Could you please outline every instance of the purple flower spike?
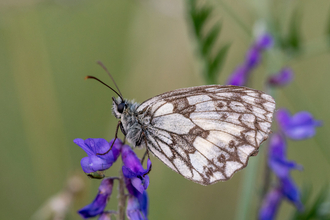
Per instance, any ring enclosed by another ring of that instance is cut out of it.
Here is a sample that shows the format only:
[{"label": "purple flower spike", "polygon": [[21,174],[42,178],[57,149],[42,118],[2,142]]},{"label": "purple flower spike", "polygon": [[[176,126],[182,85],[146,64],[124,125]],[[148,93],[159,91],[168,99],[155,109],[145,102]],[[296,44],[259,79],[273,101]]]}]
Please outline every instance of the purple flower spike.
[{"label": "purple flower spike", "polygon": [[252,69],[258,66],[261,60],[261,55],[262,55],[260,50],[256,47],[253,47],[249,49],[246,55],[246,58],[245,63],[248,69]]},{"label": "purple flower spike", "polygon": [[275,219],[277,212],[282,200],[282,193],[280,189],[275,188],[270,192],[268,194],[264,200],[261,208],[259,212],[259,220],[271,220]]},{"label": "purple flower spike", "polygon": [[315,128],[322,125],[322,122],[318,120],[315,120],[311,114],[309,112],[303,111],[297,113],[291,117],[289,111],[285,109],[281,109],[279,110],[278,110],[276,115],[279,126],[286,136],[294,140],[301,140],[313,137],[316,133]]},{"label": "purple flower spike", "polygon": [[262,53],[263,51],[272,47],[273,43],[273,39],[271,35],[266,33],[267,34],[262,35],[259,37],[257,39],[254,43],[250,48],[246,54],[245,61],[239,66],[238,66],[228,79],[226,83],[226,85],[244,86],[247,82],[249,76],[253,70],[254,69],[260,64],[262,57]]},{"label": "purple flower spike", "polygon": [[292,169],[296,169],[301,170],[302,166],[299,165],[292,161],[288,161],[286,157],[286,142],[283,136],[277,133],[274,133],[271,137],[269,147],[269,155],[268,164],[269,166],[279,179],[280,178],[285,178],[289,176],[290,174],[290,170]]},{"label": "purple flower spike", "polygon": [[82,168],[85,173],[91,173],[105,170],[112,166],[112,164],[116,161],[120,154],[121,148],[123,144],[119,139],[117,139],[110,152],[104,155],[98,155],[98,153],[104,153],[108,151],[113,141],[108,142],[104,139],[100,138],[94,138],[96,139],[90,138],[85,140],[77,138],[73,141],[79,146],[87,153],[88,157],[82,158],[81,163]]},{"label": "purple flower spike", "polygon": [[88,218],[93,217],[102,213],[103,213],[104,209],[106,206],[112,192],[113,184],[113,179],[111,178],[107,178],[102,181],[99,187],[99,189],[98,193],[96,197],[92,203],[86,206],[77,212],[84,218]]},{"label": "purple flower spike", "polygon": [[249,69],[244,65],[240,65],[242,66],[238,66],[236,69],[230,76],[226,83],[226,85],[242,86],[246,84],[248,73],[249,75]]},{"label": "purple flower spike", "polygon": [[141,194],[140,199],[133,196],[130,196],[128,201],[127,208],[126,212],[128,219],[133,220],[147,220],[148,212],[148,197],[146,192],[145,190],[143,194]]},{"label": "purple flower spike", "polygon": [[273,75],[268,78],[268,84],[272,86],[284,86],[292,82],[294,76],[293,72],[291,68],[284,68],[278,73]]},{"label": "purple flower spike", "polygon": [[151,163],[150,159],[148,159],[147,164],[147,169],[145,170],[142,165],[139,158],[138,158],[134,152],[128,145],[124,145],[122,148],[122,160],[124,164],[122,168],[123,173],[125,177],[126,178],[130,179],[131,184],[133,185],[135,189],[139,191],[139,193],[143,193],[144,190],[146,190],[149,184],[149,178],[146,174],[150,172],[151,168]]},{"label": "purple flower spike", "polygon": [[263,50],[268,49],[272,47],[274,43],[274,39],[273,38],[269,33],[264,33],[266,34],[261,35],[257,40],[255,44],[255,46],[261,50]]}]

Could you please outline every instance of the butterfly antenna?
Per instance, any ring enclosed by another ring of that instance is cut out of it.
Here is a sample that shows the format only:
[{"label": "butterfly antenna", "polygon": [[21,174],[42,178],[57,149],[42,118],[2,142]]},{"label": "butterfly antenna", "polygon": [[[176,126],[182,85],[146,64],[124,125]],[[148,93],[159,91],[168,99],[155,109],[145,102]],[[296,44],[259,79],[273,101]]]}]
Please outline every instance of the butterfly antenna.
[{"label": "butterfly antenna", "polygon": [[112,80],[120,95],[120,97],[123,97],[122,94],[119,89],[115,81],[110,73],[103,63],[101,61],[97,61],[97,62],[107,73]]},{"label": "butterfly antenna", "polygon": [[122,96],[120,95],[122,94],[120,94],[108,85],[99,79],[93,76],[87,76],[86,75],[85,80],[88,79],[93,79],[98,81],[109,88],[114,92],[120,97],[122,101],[124,100]]}]

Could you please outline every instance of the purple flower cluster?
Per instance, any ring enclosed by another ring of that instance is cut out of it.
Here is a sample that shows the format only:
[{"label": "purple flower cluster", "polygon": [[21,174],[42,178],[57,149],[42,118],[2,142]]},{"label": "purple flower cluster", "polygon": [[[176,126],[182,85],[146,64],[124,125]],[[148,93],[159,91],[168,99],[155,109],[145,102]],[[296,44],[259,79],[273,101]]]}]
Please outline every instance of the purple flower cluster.
[{"label": "purple flower cluster", "polygon": [[280,130],[272,135],[269,142],[268,165],[277,178],[278,182],[276,187],[270,191],[264,199],[263,204],[258,215],[260,220],[271,220],[275,218],[279,206],[282,200],[286,199],[295,205],[298,210],[302,210],[303,206],[300,200],[299,190],[291,177],[290,172],[293,169],[302,170],[302,166],[299,165],[292,161],[287,160],[286,155],[287,146],[286,141],[286,137],[295,140],[301,140],[313,137],[315,134],[315,128],[321,125],[320,121],[314,119],[310,113],[306,112],[299,112],[291,117],[289,111],[285,109],[281,109],[277,111],[276,116],[277,121]]},{"label": "purple flower cluster", "polygon": [[271,35],[267,33],[258,37],[257,39],[251,47],[246,54],[246,57],[244,62],[236,68],[236,69],[230,76],[225,85],[229,85],[242,86],[246,84],[249,76],[254,69],[260,64],[262,56],[262,52],[272,47],[273,45],[273,39]]},{"label": "purple flower cluster", "polygon": [[[286,156],[286,148],[287,150],[286,138],[294,140],[302,140],[313,137],[315,134],[315,128],[322,125],[321,121],[315,120],[313,116],[308,112],[304,111],[296,113],[292,117],[287,109],[281,109],[277,111],[276,115],[279,131],[273,134],[270,138],[269,144],[268,165],[277,178],[277,185],[265,197],[261,208],[259,212],[259,220],[271,220],[275,218],[279,206],[284,198],[294,204],[298,210],[302,210],[303,206],[300,200],[299,190],[291,177],[290,172],[293,169],[301,170],[303,167],[292,161],[289,161]],[[246,55],[246,58],[243,64],[239,65],[229,78],[226,84],[231,85],[241,86],[245,85],[253,69],[257,67],[261,61],[262,52],[271,48],[274,43],[274,39],[271,35],[266,33],[258,38],[250,48]],[[277,73],[270,76],[266,82],[268,88],[272,87],[273,88],[285,86],[292,82],[294,75],[292,69],[288,67],[284,67]]]},{"label": "purple flower cluster", "polygon": [[[124,144],[118,139],[113,143],[113,139],[110,143],[103,139],[99,138],[95,139],[90,138],[85,140],[80,139],[76,139],[73,141],[87,153],[87,157],[82,158],[81,163],[82,168],[85,173],[93,177],[94,174],[110,168],[120,155],[123,163],[122,170],[127,191],[128,191],[128,203],[126,211],[128,218],[132,220],[146,220],[148,215],[148,196],[146,190],[149,184],[149,176],[147,175],[151,169],[151,162],[148,158],[147,165],[147,169],[144,169],[140,160],[129,146]],[[105,209],[111,195],[114,182],[119,177],[112,177],[103,179],[99,187],[98,193],[92,203],[91,203],[77,212],[84,218],[90,218],[99,215],[99,219],[110,219],[110,214],[115,212],[113,211],[106,211]],[[113,148],[107,153],[106,153],[112,145],[113,144]]]},{"label": "purple flower cluster", "polygon": [[285,67],[287,68],[282,68],[278,73],[274,74],[273,75],[269,77],[267,81],[268,85],[275,87],[279,87],[284,86],[288,84],[293,80],[294,76],[293,72],[291,68]]}]

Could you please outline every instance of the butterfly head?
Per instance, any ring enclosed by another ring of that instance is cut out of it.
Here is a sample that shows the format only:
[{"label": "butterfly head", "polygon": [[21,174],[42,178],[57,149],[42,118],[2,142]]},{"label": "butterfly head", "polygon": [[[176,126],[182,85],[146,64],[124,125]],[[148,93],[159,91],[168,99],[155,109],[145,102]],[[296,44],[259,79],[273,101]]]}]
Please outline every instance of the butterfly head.
[{"label": "butterfly head", "polygon": [[112,101],[113,99],[113,105],[112,109],[113,113],[116,118],[120,119],[122,114],[124,113],[127,108],[127,104],[126,100],[122,100],[119,96],[119,98],[117,98],[117,101],[113,96]]}]

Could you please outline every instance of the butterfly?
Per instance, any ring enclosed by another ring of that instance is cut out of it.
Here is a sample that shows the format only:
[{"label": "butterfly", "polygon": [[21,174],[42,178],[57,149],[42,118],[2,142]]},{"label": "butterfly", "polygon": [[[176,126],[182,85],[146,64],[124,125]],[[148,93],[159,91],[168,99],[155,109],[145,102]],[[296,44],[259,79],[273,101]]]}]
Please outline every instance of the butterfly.
[{"label": "butterfly", "polygon": [[[245,87],[213,85],[201,86],[179,89],[161,94],[147,100],[140,104],[125,99],[115,91],[119,97],[113,100],[112,113],[119,121],[117,127],[117,132],[119,127],[129,143],[136,147],[144,147],[170,168],[190,180],[202,185],[209,185],[221,181],[225,181],[231,178],[233,174],[247,166],[249,157],[257,155],[260,144],[267,139],[269,134],[275,107],[275,102],[273,98],[261,91]],[[99,80],[94,77],[88,77]]]}]

